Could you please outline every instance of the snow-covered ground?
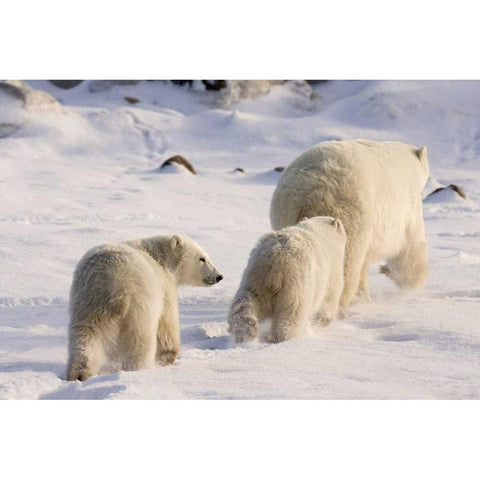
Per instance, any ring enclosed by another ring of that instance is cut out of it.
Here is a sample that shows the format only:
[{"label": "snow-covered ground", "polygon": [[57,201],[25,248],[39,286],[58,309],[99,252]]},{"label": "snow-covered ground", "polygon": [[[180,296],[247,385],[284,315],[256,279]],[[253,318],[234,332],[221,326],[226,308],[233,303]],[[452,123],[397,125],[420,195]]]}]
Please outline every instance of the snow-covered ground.
[{"label": "snow-covered ground", "polygon": [[[480,398],[480,81],[333,81],[312,86],[294,81],[272,87],[269,94],[235,102],[215,102],[214,95],[155,81],[91,93],[86,82],[71,90],[62,90],[44,81],[29,81],[29,86],[48,92],[60,102],[23,108],[20,101],[0,92],[0,124],[5,125],[0,143],[0,399],[198,398]],[[322,140],[351,138],[402,141],[428,147],[432,178],[424,194],[453,183],[465,190],[467,200],[448,192],[429,198],[424,205],[432,271],[425,289],[417,292],[401,292],[371,266],[371,304],[356,303],[347,318],[306,336],[280,344],[254,342],[237,346],[226,333],[226,314],[251,248],[260,235],[269,230],[269,202],[280,174],[272,169],[290,163],[296,156]],[[213,288],[181,289],[182,351],[175,365],[134,372],[112,372],[107,365],[101,374],[83,383],[63,381],[67,355],[68,293],[75,264],[86,250],[99,243],[170,233],[188,234],[207,250],[225,279]],[[181,154],[193,163],[198,175],[158,173],[159,164],[174,154]],[[129,105],[124,96],[139,98],[139,103]],[[233,172],[239,166],[245,173]]]}]

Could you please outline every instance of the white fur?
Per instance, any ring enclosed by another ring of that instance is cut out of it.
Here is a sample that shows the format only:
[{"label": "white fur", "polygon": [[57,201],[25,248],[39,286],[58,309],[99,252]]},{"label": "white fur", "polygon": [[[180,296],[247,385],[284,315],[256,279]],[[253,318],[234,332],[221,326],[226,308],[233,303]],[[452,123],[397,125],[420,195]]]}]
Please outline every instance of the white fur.
[{"label": "white fur", "polygon": [[163,365],[171,364],[179,353],[180,344],[177,287],[181,285],[205,286],[217,283],[221,277],[205,252],[193,241],[187,237],[174,235],[170,237],[162,236],[98,246],[87,252],[76,267],[70,294],[69,358],[67,372],[67,380],[85,380],[99,371],[105,354],[121,361],[123,370],[133,370],[150,367],[156,363]]},{"label": "white fur", "polygon": [[428,270],[427,250],[423,217],[421,192],[428,178],[429,168],[425,147],[420,149],[400,142],[377,142],[362,140],[321,142],[294,160],[281,177],[272,199],[270,213],[272,227],[276,229],[295,224],[300,218],[321,215],[328,215],[342,219],[347,235],[344,272],[344,288],[340,304],[343,309],[347,308],[357,290],[369,299],[368,286],[368,263],[386,259],[387,264],[381,271],[390,276],[400,287],[419,287],[425,282]]},{"label": "white fur", "polygon": [[250,341],[258,335],[258,322],[268,318],[272,318],[272,329],[271,340],[276,343],[303,334],[309,320],[327,324],[336,317],[343,285],[343,261],[346,237],[344,228],[340,220],[329,217],[316,217],[301,221],[297,225],[264,235],[259,241],[252,251],[238,291],[231,306],[229,317],[229,331],[234,335],[237,342]]}]

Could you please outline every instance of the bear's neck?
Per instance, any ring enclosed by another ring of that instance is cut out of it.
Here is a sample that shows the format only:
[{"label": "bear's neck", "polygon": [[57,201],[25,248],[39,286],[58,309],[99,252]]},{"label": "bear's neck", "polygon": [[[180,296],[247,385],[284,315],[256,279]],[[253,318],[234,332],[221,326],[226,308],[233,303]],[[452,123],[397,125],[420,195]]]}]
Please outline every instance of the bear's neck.
[{"label": "bear's neck", "polygon": [[129,245],[144,252],[163,268],[169,271],[177,278],[175,260],[172,256],[170,246],[161,243],[154,239],[150,239],[146,239],[136,240],[125,242]]}]

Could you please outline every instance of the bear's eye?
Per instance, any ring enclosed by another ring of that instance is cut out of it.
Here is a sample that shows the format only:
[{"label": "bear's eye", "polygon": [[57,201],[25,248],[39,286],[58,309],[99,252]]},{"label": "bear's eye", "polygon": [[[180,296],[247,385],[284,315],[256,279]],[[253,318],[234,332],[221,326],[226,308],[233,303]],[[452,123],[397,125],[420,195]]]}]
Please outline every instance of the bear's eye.
[{"label": "bear's eye", "polygon": [[202,257],[203,258],[198,259],[203,263],[205,263],[206,259]]}]

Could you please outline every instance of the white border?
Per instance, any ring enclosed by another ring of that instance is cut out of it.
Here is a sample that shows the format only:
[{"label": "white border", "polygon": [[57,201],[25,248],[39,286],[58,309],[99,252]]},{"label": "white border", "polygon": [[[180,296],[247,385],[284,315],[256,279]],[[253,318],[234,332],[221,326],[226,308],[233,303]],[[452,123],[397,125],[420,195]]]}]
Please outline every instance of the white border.
[{"label": "white border", "polygon": [[478,402],[468,401],[155,401],[64,401],[28,402],[2,402],[2,471],[7,473],[6,478],[29,478],[36,477],[54,479],[115,478],[162,478],[167,477],[204,479],[287,478],[366,478],[370,479],[441,478],[474,478],[478,473],[477,462]]},{"label": "white border", "polygon": [[119,1],[114,3],[89,0],[71,3],[58,0],[46,0],[42,2],[20,0],[2,6],[2,27],[0,34],[2,49],[0,77],[28,79],[57,78],[148,78],[155,79],[178,78],[309,79],[472,79],[479,78],[477,13],[474,2],[458,0],[454,3],[405,0],[401,2],[337,0],[328,4],[303,0],[292,2],[263,2],[248,0],[237,2],[214,0],[167,2],[139,0],[132,2]]},{"label": "white border", "polygon": [[[204,1],[156,2],[42,1],[19,1],[2,6],[0,77],[26,79],[57,78],[300,78],[470,79],[479,78],[476,4],[461,0],[451,3],[432,2],[336,1],[330,5],[300,0],[293,3]],[[288,476],[298,478],[471,478],[478,473],[477,462],[478,402],[408,401],[391,402],[273,401],[252,402],[146,401],[118,402],[72,401],[28,402],[22,401],[1,403],[2,427],[1,440],[2,468],[6,478],[123,478],[173,475],[177,478],[272,478]]]}]

